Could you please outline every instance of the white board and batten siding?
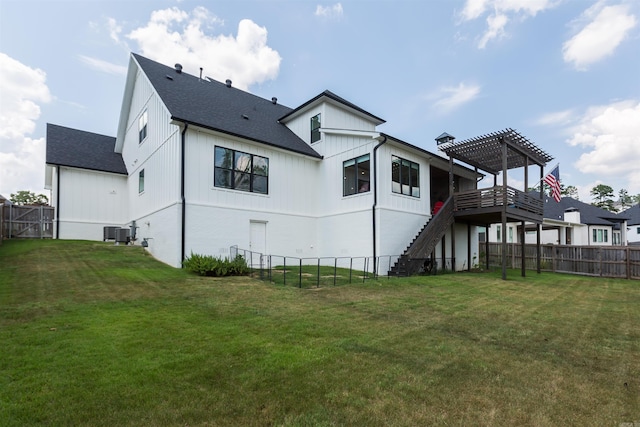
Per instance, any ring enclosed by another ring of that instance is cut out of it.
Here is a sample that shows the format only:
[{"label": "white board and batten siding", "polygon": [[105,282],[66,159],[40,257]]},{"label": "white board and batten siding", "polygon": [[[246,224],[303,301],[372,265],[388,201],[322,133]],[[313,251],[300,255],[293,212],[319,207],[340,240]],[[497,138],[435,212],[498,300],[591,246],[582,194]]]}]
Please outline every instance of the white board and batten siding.
[{"label": "white board and batten siding", "polygon": [[[138,242],[148,238],[148,250],[153,256],[170,265],[179,267],[181,263],[181,252],[180,159],[181,127],[171,123],[169,112],[144,74],[138,70],[131,95],[131,103],[126,123],[122,153],[123,159],[128,172],[127,184],[129,208],[128,226],[135,220],[138,227],[136,238]],[[147,135],[143,141],[139,141],[139,119],[146,110],[147,116]],[[144,190],[139,192],[139,175],[144,169]]]},{"label": "white board and batten siding", "polygon": [[[194,129],[187,132],[186,159],[187,167],[185,184],[186,192],[187,253],[201,253],[224,257],[229,255],[229,247],[236,245],[241,249],[254,250],[256,245],[252,240],[252,232],[261,227],[266,236],[266,242],[259,246],[269,253],[305,257],[316,256],[316,212],[318,208],[318,178],[319,160],[307,157],[213,132]],[[268,186],[268,195],[214,187],[214,163],[216,146],[269,158]]]},{"label": "white board and batten siding", "polygon": [[59,238],[68,239],[103,240],[103,226],[123,226],[127,221],[128,215],[127,192],[127,176],[110,173],[58,166],[53,169],[52,194],[58,194],[58,173],[60,173],[60,183],[62,190],[59,194],[59,199],[54,197],[51,204],[56,208],[56,222],[59,226]]}]

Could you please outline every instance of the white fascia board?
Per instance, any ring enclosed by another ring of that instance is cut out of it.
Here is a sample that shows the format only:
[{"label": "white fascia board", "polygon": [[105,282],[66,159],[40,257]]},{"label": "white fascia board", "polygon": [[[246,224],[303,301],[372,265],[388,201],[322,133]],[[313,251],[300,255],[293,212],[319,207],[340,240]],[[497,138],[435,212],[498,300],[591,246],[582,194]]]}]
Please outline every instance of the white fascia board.
[{"label": "white fascia board", "polygon": [[363,131],[343,129],[329,128],[320,128],[320,132],[326,134],[353,136],[370,137],[376,139],[380,136],[379,132],[371,131]]},{"label": "white fascia board", "polygon": [[114,151],[118,153],[122,153],[124,141],[126,133],[127,122],[130,112],[131,105],[136,76],[139,69],[139,66],[132,55],[130,55],[129,63],[124,94],[120,114],[116,138],[116,142]]}]

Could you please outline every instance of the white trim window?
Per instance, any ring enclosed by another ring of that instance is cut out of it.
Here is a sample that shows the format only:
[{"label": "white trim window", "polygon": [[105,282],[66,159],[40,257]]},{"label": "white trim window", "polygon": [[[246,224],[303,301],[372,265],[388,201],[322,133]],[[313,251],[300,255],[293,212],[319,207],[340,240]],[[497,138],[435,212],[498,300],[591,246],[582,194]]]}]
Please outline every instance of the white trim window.
[{"label": "white trim window", "polygon": [[138,123],[139,139],[139,143],[141,143],[145,140],[147,136],[148,122],[148,113],[146,109],[145,109],[141,116],[139,118]]}]

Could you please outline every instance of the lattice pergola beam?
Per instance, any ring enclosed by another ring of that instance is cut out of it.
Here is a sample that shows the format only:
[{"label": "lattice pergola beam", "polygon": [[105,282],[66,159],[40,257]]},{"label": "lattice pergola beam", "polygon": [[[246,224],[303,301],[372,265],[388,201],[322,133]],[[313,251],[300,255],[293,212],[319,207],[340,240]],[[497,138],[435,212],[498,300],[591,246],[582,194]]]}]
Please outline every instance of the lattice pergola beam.
[{"label": "lattice pergola beam", "polygon": [[441,145],[439,149],[451,157],[488,172],[496,175],[503,170],[503,144],[507,144],[507,169],[519,168],[534,164],[543,167],[554,158],[514,130],[509,128],[503,131],[490,133],[485,135],[457,142],[453,142]]}]

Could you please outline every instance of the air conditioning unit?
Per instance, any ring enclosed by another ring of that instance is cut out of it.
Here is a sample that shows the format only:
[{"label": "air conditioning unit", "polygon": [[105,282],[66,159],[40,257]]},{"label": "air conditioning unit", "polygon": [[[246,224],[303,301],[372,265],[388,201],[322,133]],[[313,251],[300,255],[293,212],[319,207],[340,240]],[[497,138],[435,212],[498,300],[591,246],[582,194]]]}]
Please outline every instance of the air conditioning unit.
[{"label": "air conditioning unit", "polygon": [[128,228],[117,228],[116,231],[115,240],[116,244],[122,243],[127,244],[130,242],[130,229]]},{"label": "air conditioning unit", "polygon": [[116,239],[116,231],[120,227],[110,226],[105,226],[103,230],[103,241],[114,240]]}]

